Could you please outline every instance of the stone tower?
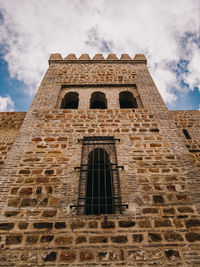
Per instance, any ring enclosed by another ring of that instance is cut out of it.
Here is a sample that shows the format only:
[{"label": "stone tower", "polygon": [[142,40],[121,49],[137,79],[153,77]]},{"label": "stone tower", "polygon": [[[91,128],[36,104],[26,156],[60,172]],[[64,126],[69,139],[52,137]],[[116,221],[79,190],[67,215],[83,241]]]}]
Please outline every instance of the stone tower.
[{"label": "stone tower", "polygon": [[148,71],[145,55],[136,55],[134,60],[124,53],[119,60],[114,54],[109,54],[106,59],[99,53],[92,60],[86,53],[78,59],[72,53],[64,59],[58,54],[51,54],[49,61],[49,67],[43,79],[28,113],[0,113],[0,157],[1,177],[0,197],[1,217],[0,227],[1,239],[0,266],[200,266],[200,222],[199,218],[200,204],[199,186],[200,182],[199,172],[200,168],[200,111],[169,111],[162,99]]}]

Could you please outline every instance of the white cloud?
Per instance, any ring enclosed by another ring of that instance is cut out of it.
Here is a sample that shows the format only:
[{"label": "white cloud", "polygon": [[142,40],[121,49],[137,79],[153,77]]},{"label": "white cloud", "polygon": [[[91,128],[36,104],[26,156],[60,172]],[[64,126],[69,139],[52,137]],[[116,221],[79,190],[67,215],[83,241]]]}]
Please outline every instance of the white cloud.
[{"label": "white cloud", "polygon": [[0,112],[11,111],[15,110],[14,109],[14,103],[9,95],[5,96],[7,97],[1,97],[0,95]]},{"label": "white cloud", "polygon": [[[110,51],[119,55],[122,53],[129,53],[132,57],[137,53],[145,53],[147,57],[150,70],[161,93],[165,100],[170,103],[176,99],[175,90],[180,90],[180,78],[183,78],[185,82],[189,84],[188,90],[192,90],[194,86],[198,86],[200,74],[198,59],[199,51],[197,44],[191,38],[188,45],[184,47],[181,46],[181,38],[187,35],[186,33],[198,34],[199,28],[199,16],[198,11],[200,7],[200,0],[170,0],[166,1],[160,0],[66,0],[0,0],[0,4],[4,20],[0,29],[0,43],[6,47],[5,58],[9,65],[9,69],[11,76],[23,81],[28,85],[27,90],[28,94],[33,94],[37,88],[48,65],[47,61],[50,53],[56,52],[61,53],[64,57],[69,53],[76,53],[78,57],[81,53],[89,53],[91,57],[100,52],[106,54]],[[172,62],[175,66],[181,58],[189,61],[188,68],[189,72],[178,78],[176,74],[169,66]]]}]

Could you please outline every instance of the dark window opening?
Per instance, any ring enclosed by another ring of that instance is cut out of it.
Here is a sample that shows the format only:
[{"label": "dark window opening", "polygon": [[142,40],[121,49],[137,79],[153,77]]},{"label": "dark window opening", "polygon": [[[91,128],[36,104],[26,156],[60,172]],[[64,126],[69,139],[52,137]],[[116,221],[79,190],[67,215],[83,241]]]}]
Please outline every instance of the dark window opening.
[{"label": "dark window opening", "polygon": [[131,92],[125,91],[123,93],[122,91],[119,95],[120,108],[125,108],[123,109],[130,108],[138,108],[137,102],[135,98]]},{"label": "dark window opening", "polygon": [[62,100],[61,107],[63,109],[78,109],[79,99],[79,94],[75,92],[68,92],[70,93],[66,93],[66,94]]},{"label": "dark window opening", "polygon": [[92,92],[90,103],[90,108],[93,109],[106,109],[107,107],[107,101],[104,93],[100,92],[94,92],[93,94]]},{"label": "dark window opening", "polygon": [[187,139],[191,139],[191,137],[186,129],[183,129],[183,132],[186,138]]},{"label": "dark window opening", "polygon": [[112,136],[96,136],[92,137],[85,137],[77,141],[82,142],[82,146],[81,165],[74,168],[77,170],[80,170],[79,189],[78,204],[70,205],[71,209],[73,207],[77,208],[77,214],[92,215],[122,213],[122,207],[128,207],[128,205],[121,203],[120,183],[119,174],[119,169],[124,167],[122,166],[118,166],[116,150],[115,145],[115,141],[120,141],[120,139],[116,139]]},{"label": "dark window opening", "polygon": [[114,196],[112,180],[111,166],[110,161],[108,154],[104,149],[100,148],[96,148],[92,151],[91,151],[88,157],[88,164],[86,192],[86,208],[85,213],[86,215],[93,214],[114,214]]}]

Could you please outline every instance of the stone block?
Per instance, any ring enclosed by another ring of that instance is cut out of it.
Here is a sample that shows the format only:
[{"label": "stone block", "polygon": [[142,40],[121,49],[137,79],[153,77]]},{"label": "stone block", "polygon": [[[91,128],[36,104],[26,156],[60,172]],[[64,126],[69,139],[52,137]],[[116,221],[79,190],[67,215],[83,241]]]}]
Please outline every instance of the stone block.
[{"label": "stone block", "polygon": [[55,261],[57,256],[57,252],[53,251],[49,253],[45,253],[43,257],[44,262],[54,262]]},{"label": "stone block", "polygon": [[200,241],[200,233],[190,232],[188,233],[186,233],[185,236],[186,240],[190,242]]},{"label": "stone block", "polygon": [[160,233],[149,233],[148,236],[148,241],[151,242],[158,242],[162,241],[162,238]]},{"label": "stone block", "polygon": [[78,236],[75,241],[76,244],[80,244],[88,242],[87,241],[86,236],[84,235],[80,235],[82,236]]},{"label": "stone block", "polygon": [[172,231],[169,231],[165,233],[164,232],[164,236],[166,241],[171,242],[183,241],[183,239],[182,235],[176,232]]},{"label": "stone block", "polygon": [[187,228],[196,227],[200,227],[200,220],[198,219],[189,219],[191,220],[187,220],[185,223],[185,224]]},{"label": "stone block", "polygon": [[38,236],[36,235],[30,235],[26,237],[26,243],[31,245],[36,244],[38,240]]},{"label": "stone block", "polygon": [[127,243],[128,241],[128,240],[127,236],[112,236],[111,239],[112,242],[115,243]]},{"label": "stone block", "polygon": [[115,223],[113,221],[109,221],[105,220],[101,223],[101,228],[105,229],[114,228],[115,228]]},{"label": "stone block", "polygon": [[66,227],[66,223],[64,222],[56,222],[55,225],[55,229],[65,229]]},{"label": "stone block", "polygon": [[36,229],[52,229],[53,225],[53,223],[45,222],[40,222],[36,223],[33,223],[33,227]]},{"label": "stone block", "polygon": [[52,217],[56,216],[57,210],[47,210],[43,212],[42,216],[45,217]]},{"label": "stone block", "polygon": [[89,261],[94,260],[94,256],[92,252],[88,250],[84,250],[80,252],[80,260],[83,261]]},{"label": "stone block", "polygon": [[85,226],[85,222],[77,221],[73,221],[70,226],[71,226],[71,229],[79,229],[84,227]]},{"label": "stone block", "polygon": [[125,221],[119,221],[119,227],[126,228],[134,227],[136,223],[135,222],[130,220],[125,220],[127,221],[123,220]]},{"label": "stone block", "polygon": [[159,220],[155,220],[155,227],[172,227],[171,221],[168,219],[157,219]]},{"label": "stone block", "polygon": [[141,234],[133,234],[132,237],[134,243],[139,243],[143,241],[143,235]]},{"label": "stone block", "polygon": [[36,206],[38,201],[36,200],[38,199],[32,199],[26,198],[28,199],[23,199],[20,205],[22,207],[35,207]]},{"label": "stone block", "polygon": [[69,262],[73,262],[76,258],[76,253],[72,251],[63,251],[62,253],[61,251],[60,257],[60,261]]},{"label": "stone block", "polygon": [[54,236],[52,235],[43,235],[40,240],[41,243],[47,243],[51,242],[54,238]]},{"label": "stone block", "polygon": [[173,261],[179,259],[180,259],[180,255],[178,250],[177,250],[167,249],[169,250],[165,250],[165,254],[167,259]]},{"label": "stone block", "polygon": [[73,240],[73,238],[69,236],[66,236],[62,235],[64,236],[59,236],[55,237],[55,244],[58,245],[67,245],[72,244]]},{"label": "stone block", "polygon": [[103,236],[93,236],[89,237],[89,243],[107,243],[107,237]]},{"label": "stone block", "polygon": [[14,227],[14,223],[0,223],[0,230],[3,230],[8,231],[13,229]]},{"label": "stone block", "polygon": [[11,236],[6,236],[6,243],[5,241],[6,245],[17,245],[21,244],[22,240],[22,235],[9,235]]}]

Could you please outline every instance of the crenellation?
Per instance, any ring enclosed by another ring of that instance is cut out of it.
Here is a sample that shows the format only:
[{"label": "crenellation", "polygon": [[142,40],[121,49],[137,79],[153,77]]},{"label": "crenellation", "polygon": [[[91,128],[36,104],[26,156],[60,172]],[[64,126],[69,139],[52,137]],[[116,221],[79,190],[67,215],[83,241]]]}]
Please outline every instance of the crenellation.
[{"label": "crenellation", "polygon": [[66,60],[77,60],[77,58],[75,54],[70,54],[66,56],[65,59]]},{"label": "crenellation", "polygon": [[91,59],[89,55],[87,54],[82,54],[79,58],[79,60],[90,60]]}]

